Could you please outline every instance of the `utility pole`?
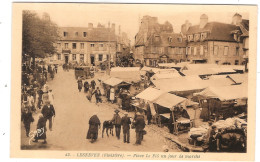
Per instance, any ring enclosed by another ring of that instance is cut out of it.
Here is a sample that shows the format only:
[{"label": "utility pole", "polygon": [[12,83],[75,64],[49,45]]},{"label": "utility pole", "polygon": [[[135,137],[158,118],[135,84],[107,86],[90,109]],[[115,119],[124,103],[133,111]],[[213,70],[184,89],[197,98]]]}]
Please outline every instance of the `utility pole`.
[{"label": "utility pole", "polygon": [[108,37],[109,41],[108,54],[109,56],[108,61],[108,65],[107,74],[110,75],[110,71],[111,67],[110,68],[111,60],[111,56],[110,49],[111,45],[110,38],[110,33],[111,31],[109,26],[108,30],[109,34]]}]

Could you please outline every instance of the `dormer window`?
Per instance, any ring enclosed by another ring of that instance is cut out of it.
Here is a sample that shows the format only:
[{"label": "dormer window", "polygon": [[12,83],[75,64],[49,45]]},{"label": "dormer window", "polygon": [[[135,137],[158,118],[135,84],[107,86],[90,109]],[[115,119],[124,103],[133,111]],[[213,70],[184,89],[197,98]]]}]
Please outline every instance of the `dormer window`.
[{"label": "dormer window", "polygon": [[205,40],[207,37],[207,33],[201,33],[201,40]]},{"label": "dormer window", "polygon": [[194,41],[199,41],[200,39],[200,34],[195,34],[194,37]]},{"label": "dormer window", "polygon": [[168,40],[170,42],[172,42],[172,37],[169,37]]},{"label": "dormer window", "polygon": [[87,36],[87,32],[83,32],[83,37],[86,37]]},{"label": "dormer window", "polygon": [[182,38],[180,37],[177,38],[178,42],[182,43],[180,42],[182,42]]},{"label": "dormer window", "polygon": [[193,35],[188,35],[188,39],[189,43],[191,41],[193,41]]},{"label": "dormer window", "polygon": [[63,33],[65,38],[66,37],[68,36],[68,32],[65,32]]}]

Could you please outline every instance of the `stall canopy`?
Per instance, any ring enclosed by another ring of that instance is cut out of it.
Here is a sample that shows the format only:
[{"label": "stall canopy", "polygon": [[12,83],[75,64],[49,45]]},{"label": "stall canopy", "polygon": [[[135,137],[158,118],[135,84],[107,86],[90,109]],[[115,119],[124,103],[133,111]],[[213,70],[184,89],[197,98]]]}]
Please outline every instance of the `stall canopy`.
[{"label": "stall canopy", "polygon": [[116,68],[111,68],[110,76],[113,77],[120,79],[126,82],[137,82],[141,81],[140,68],[138,67],[114,67]]},{"label": "stall canopy", "polygon": [[153,80],[162,79],[167,79],[171,78],[182,77],[178,72],[177,70],[173,69],[162,69],[158,70],[155,74],[151,79]]},{"label": "stall canopy", "polygon": [[188,77],[187,76],[183,77],[178,77],[169,79],[151,80],[156,87],[161,90],[169,92],[184,91],[194,90],[198,90],[202,89],[207,88],[207,84],[205,84],[205,82],[197,76],[192,76]]},{"label": "stall canopy", "polygon": [[188,64],[190,64],[190,62],[182,62],[180,63],[159,63],[158,65],[159,67],[168,68],[181,68]]},{"label": "stall canopy", "polygon": [[159,105],[167,108],[171,108],[185,101],[186,100],[188,99],[181,97],[180,97],[173,94],[167,93],[166,93],[162,95],[153,102]]},{"label": "stall canopy", "polygon": [[153,88],[150,87],[146,89],[137,95],[136,98],[145,99],[143,100],[153,101],[163,94],[165,92],[160,90]]},{"label": "stall canopy", "polygon": [[243,85],[234,85],[232,86],[214,87],[209,87],[204,90],[203,91],[198,93],[194,93],[195,96],[202,96],[206,98],[217,98],[221,100],[221,101],[237,99],[243,99],[248,98],[248,95],[247,86]]},{"label": "stall canopy", "polygon": [[116,78],[112,77],[104,81],[104,84],[111,85],[109,86],[114,86],[118,85],[123,82],[123,80]]}]

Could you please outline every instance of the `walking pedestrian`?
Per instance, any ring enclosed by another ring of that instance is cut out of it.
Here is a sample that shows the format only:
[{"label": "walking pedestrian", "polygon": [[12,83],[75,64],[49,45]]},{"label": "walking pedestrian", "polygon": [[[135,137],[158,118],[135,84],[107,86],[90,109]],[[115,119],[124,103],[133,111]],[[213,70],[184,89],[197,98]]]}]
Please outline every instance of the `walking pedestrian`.
[{"label": "walking pedestrian", "polygon": [[52,117],[55,117],[55,110],[53,106],[53,105],[50,104],[50,101],[47,101],[45,106],[43,108],[41,112],[41,114],[42,112],[44,119],[45,117],[46,123],[48,119],[49,121],[49,128],[51,132],[52,130]]},{"label": "walking pedestrian", "polygon": [[151,112],[150,105],[147,101],[146,105],[147,103],[146,108],[146,112],[148,124],[149,126],[151,123],[152,116]]},{"label": "walking pedestrian", "polygon": [[93,93],[92,95],[95,94],[96,102],[96,104],[100,102],[101,103],[102,103],[101,98],[101,92],[98,86],[97,88]]},{"label": "walking pedestrian", "polygon": [[141,145],[141,142],[143,138],[143,133],[145,126],[145,122],[143,116],[138,112],[137,112],[135,121],[134,125],[135,123],[136,139],[136,143],[134,144],[139,145]]},{"label": "walking pedestrian", "polygon": [[35,140],[32,142],[38,142],[39,139],[43,139],[44,140],[43,144],[46,144],[47,143],[46,138],[46,132],[47,130],[46,125],[46,121],[44,117],[42,116],[44,115],[39,115],[39,117],[37,125],[37,132],[34,138]]},{"label": "walking pedestrian", "polygon": [[50,97],[48,97],[51,105],[54,105],[54,96],[52,92],[52,89],[50,89],[48,93],[48,96]]},{"label": "walking pedestrian", "polygon": [[110,89],[110,99],[111,103],[114,103],[115,97],[115,90],[112,86]]},{"label": "walking pedestrian", "polygon": [[38,104],[37,105],[38,109],[41,109],[41,104],[43,103],[42,98],[43,94],[44,94],[42,90],[43,89],[39,89],[37,93],[38,93]]},{"label": "walking pedestrian", "polygon": [[32,111],[35,112],[36,111],[35,106],[35,102],[32,92],[31,92],[27,98],[28,104],[28,105],[30,108],[31,113]]},{"label": "walking pedestrian", "polygon": [[30,124],[35,121],[34,120],[34,119],[31,112],[30,112],[28,108],[24,108],[23,112],[22,113],[21,120],[23,121],[26,132],[26,136],[29,137],[30,128]]},{"label": "walking pedestrian", "polygon": [[89,89],[89,84],[86,80],[84,83],[84,92],[87,93]]},{"label": "walking pedestrian", "polygon": [[95,114],[89,119],[89,128],[87,134],[86,139],[91,139],[90,143],[91,141],[91,143],[95,142],[98,138],[98,129],[100,129],[100,121],[97,115],[97,113],[93,113]]},{"label": "walking pedestrian", "polygon": [[124,143],[128,142],[126,143],[130,143],[130,127],[131,121],[129,117],[128,118],[128,113],[126,112],[124,117],[122,117],[121,123],[123,128],[124,142]]},{"label": "walking pedestrian", "polygon": [[80,77],[77,82],[78,84],[78,89],[80,93],[83,85],[82,80]]},{"label": "walking pedestrian", "polygon": [[121,118],[119,114],[120,111],[116,109],[114,112],[115,112],[115,113],[111,121],[112,121],[112,122],[115,126],[116,136],[119,140],[120,139],[121,125]]},{"label": "walking pedestrian", "polygon": [[92,79],[91,84],[92,89],[95,89],[96,83],[94,79],[93,81]]}]

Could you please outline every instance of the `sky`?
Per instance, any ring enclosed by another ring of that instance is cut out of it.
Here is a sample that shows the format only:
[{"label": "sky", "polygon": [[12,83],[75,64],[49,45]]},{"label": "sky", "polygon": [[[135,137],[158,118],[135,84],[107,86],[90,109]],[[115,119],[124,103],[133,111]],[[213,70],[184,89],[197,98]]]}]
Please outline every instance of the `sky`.
[{"label": "sky", "polygon": [[242,15],[243,19],[249,19],[249,15],[244,9],[240,7],[230,6],[214,6],[184,5],[186,6],[178,5],[171,5],[167,4],[161,5],[149,4],[151,5],[129,4],[62,4],[53,4],[50,6],[32,6],[40,15],[43,11],[49,13],[51,20],[55,22],[58,26],[65,27],[87,27],[88,23],[93,23],[94,27],[99,23],[107,27],[108,22],[116,24],[116,32],[118,32],[118,26],[121,25],[121,32],[126,32],[131,41],[133,45],[135,36],[138,31],[141,18],[145,15],[148,15],[158,17],[158,22],[161,23],[168,21],[172,24],[175,33],[179,33],[181,29],[181,25],[185,23],[186,19],[194,25],[199,24],[200,17],[203,13],[208,15],[208,21],[216,21],[226,23],[231,23],[232,17],[236,12]]}]

